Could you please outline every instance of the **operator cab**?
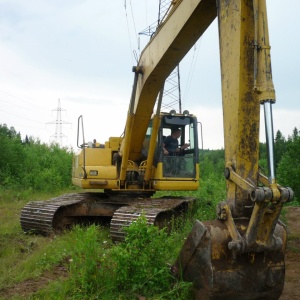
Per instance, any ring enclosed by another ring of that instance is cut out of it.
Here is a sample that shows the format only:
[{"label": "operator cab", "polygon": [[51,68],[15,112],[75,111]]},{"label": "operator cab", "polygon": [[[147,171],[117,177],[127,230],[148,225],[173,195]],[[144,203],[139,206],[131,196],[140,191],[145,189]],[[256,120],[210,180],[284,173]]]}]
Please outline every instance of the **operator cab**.
[{"label": "operator cab", "polygon": [[[153,164],[157,171],[157,176],[169,180],[172,178],[198,178],[198,171],[199,157],[198,144],[197,121],[196,116],[186,113],[187,114],[165,113],[161,113],[161,117],[160,128],[158,133],[155,154]],[[170,151],[168,155],[164,154],[163,148],[164,140],[171,135],[173,128],[181,129],[181,135],[178,139],[178,147],[177,151]],[[152,122],[150,122],[145,139],[144,148],[147,148],[147,143],[150,139],[152,128]],[[188,148],[183,149],[185,144],[189,144]]]}]

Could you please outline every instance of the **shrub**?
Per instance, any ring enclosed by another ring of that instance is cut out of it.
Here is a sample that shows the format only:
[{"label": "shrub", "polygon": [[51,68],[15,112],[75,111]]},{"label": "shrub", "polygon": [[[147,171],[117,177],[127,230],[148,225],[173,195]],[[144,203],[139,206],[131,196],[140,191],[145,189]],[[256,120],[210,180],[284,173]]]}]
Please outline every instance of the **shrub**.
[{"label": "shrub", "polygon": [[164,295],[164,299],[183,299],[181,295],[187,294],[190,283],[177,282],[171,274],[168,263],[175,245],[172,242],[172,236],[169,236],[164,229],[160,230],[155,225],[148,225],[145,216],[142,215],[125,230],[127,235],[125,241],[113,249],[112,256],[116,265],[115,274],[116,284],[117,288],[127,295],[131,295],[128,299],[132,299],[133,295],[137,294],[145,296],[150,298],[156,295]]}]

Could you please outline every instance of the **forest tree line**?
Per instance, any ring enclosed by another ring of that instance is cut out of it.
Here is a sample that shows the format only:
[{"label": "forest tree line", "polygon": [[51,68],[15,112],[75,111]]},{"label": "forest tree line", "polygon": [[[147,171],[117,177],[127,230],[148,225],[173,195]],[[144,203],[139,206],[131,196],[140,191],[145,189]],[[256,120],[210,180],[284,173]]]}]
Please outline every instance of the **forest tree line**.
[{"label": "forest tree line", "polygon": [[[33,191],[57,191],[72,186],[71,179],[72,160],[73,152],[65,148],[60,148],[58,144],[49,144],[42,143],[38,140],[31,137],[22,141],[20,134],[12,127],[8,128],[6,124],[0,125],[0,185],[4,187],[16,189],[29,189]],[[286,139],[278,129],[275,138],[275,157],[276,177],[279,184],[290,187],[294,190],[296,198],[300,202],[300,131],[295,127],[292,133]],[[224,181],[223,170],[224,172],[224,149],[218,150],[204,150],[200,151],[200,163],[201,177],[206,181],[208,177],[213,181]],[[267,172],[267,153],[266,144],[260,142],[260,158],[259,165]]]},{"label": "forest tree line", "polygon": [[22,141],[20,134],[12,127],[8,128],[6,124],[0,125],[0,186],[12,189],[39,191],[51,192],[61,190],[71,186],[72,152],[64,148],[60,148],[58,144],[46,144],[37,139],[30,137]]}]

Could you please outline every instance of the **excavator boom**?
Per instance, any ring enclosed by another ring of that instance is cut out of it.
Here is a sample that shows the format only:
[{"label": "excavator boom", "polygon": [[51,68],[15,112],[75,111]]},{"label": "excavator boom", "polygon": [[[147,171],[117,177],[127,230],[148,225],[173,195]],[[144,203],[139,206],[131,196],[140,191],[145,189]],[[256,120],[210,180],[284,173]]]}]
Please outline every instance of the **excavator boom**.
[{"label": "excavator boom", "polygon": [[142,53],[137,67],[134,71],[139,73],[136,88],[136,92],[130,103],[131,110],[130,114],[134,115],[133,128],[137,123],[139,130],[134,130],[134,139],[128,140],[129,155],[129,159],[134,161],[138,159],[140,155],[145,135],[157,96],[164,84],[165,80],[205,31],[217,16],[216,0],[201,0],[187,1],[177,0],[166,18],[156,31],[154,35],[146,46]]}]

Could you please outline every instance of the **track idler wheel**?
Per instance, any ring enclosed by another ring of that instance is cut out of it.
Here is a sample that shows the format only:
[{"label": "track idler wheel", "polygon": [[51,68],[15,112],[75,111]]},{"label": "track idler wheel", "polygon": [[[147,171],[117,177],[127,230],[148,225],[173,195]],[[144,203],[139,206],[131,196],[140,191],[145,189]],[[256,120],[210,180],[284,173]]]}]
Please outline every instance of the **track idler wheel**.
[{"label": "track idler wheel", "polygon": [[[283,242],[281,249],[273,251],[269,251],[255,252],[239,250],[239,252],[235,251],[229,249],[231,238],[227,226],[220,220],[203,222],[197,221],[196,222],[183,247],[177,260],[172,269],[174,275],[181,277],[186,281],[193,283],[193,292],[196,299],[235,299],[278,299],[282,293],[285,271],[284,256],[286,241],[286,232],[283,226],[277,224],[274,232],[275,238],[280,238]],[[241,236],[246,231],[248,219],[246,219],[234,219]]]}]

